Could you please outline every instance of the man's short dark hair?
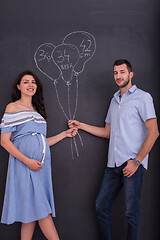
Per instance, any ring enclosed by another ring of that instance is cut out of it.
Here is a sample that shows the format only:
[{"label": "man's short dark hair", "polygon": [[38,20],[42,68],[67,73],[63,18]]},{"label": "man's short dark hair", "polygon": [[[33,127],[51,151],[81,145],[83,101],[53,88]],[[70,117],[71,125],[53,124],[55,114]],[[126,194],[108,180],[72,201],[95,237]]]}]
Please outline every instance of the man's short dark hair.
[{"label": "man's short dark hair", "polygon": [[116,66],[123,65],[121,64],[126,64],[127,66],[127,68],[129,72],[132,72],[132,66],[130,62],[128,60],[124,59],[119,59],[115,61],[113,65],[113,67]]}]

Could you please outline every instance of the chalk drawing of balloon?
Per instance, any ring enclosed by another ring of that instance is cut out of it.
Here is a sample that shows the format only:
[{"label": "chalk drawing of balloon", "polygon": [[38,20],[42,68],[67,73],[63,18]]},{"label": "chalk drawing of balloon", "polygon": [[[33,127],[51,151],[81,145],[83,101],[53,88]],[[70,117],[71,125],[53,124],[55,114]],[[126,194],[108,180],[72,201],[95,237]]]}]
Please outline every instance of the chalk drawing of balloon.
[{"label": "chalk drawing of balloon", "polygon": [[76,65],[75,64],[74,70],[77,74],[81,73],[84,69],[86,62],[87,62],[91,59],[95,52],[96,48],[96,42],[94,36],[87,32],[81,31],[77,31],[75,32],[69,33],[69,34],[65,36],[62,43],[68,43],[73,45],[77,47],[79,52],[79,60]]},{"label": "chalk drawing of balloon", "polygon": [[79,53],[77,47],[73,46],[70,44],[61,44],[57,46],[56,46],[52,53],[52,58],[56,65],[57,65],[61,72],[61,76],[64,81],[68,84],[70,83],[73,77],[73,70],[79,59]]},{"label": "chalk drawing of balloon", "polygon": [[61,73],[59,69],[55,63],[53,62],[52,57],[52,53],[55,48],[55,46],[53,44],[49,43],[44,43],[38,47],[34,55],[34,58],[37,68],[45,75],[51,80],[55,81],[56,80],[59,78]]},{"label": "chalk drawing of balloon", "polygon": [[[76,118],[75,117],[76,111],[77,110],[78,94],[78,76],[76,76],[76,81],[75,108],[74,113],[72,116],[71,107],[70,90],[71,82],[74,76],[74,68],[77,63],[79,59],[79,54],[78,49],[70,44],[61,44],[57,46],[56,46],[52,53],[52,58],[53,60],[60,70],[62,79],[63,79],[66,84],[67,90],[67,97],[66,101],[68,106],[68,109],[69,117],[64,110],[62,103],[61,103],[57,87],[57,84],[55,84],[55,87],[58,101],[61,108],[67,120]],[[73,138],[73,143],[72,142],[72,138],[71,141],[71,146],[72,158],[74,158],[73,151],[73,144],[74,142],[74,144],[77,156],[79,156],[79,154],[76,141],[75,138]],[[82,145],[83,145],[83,143],[80,134],[78,134],[79,137]]]},{"label": "chalk drawing of balloon", "polygon": [[[37,67],[43,74],[53,81],[58,102],[59,105],[66,119],[67,120],[76,118],[76,116],[78,105],[79,75],[84,69],[87,62],[91,59],[95,52],[96,48],[96,43],[95,39],[93,35],[87,32],[83,31],[76,31],[70,33],[66,35],[60,45],[56,46],[50,43],[44,43],[39,46],[35,52],[34,56],[34,60]],[[74,146],[78,158],[79,154],[78,147],[74,136],[73,140],[71,137],[71,150],[73,160],[74,158]],[[60,94],[62,85],[66,92],[65,99],[63,95]],[[82,146],[83,146],[83,142],[81,137],[78,132],[78,137]]]}]

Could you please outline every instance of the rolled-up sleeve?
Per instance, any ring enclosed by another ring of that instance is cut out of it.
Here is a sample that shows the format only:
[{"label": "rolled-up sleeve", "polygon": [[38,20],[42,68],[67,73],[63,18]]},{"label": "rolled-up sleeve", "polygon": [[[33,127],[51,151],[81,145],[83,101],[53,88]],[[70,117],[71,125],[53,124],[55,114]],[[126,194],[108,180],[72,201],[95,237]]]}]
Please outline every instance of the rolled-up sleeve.
[{"label": "rolled-up sleeve", "polygon": [[140,103],[139,104],[139,113],[141,117],[144,122],[149,119],[154,118],[156,118],[155,108],[154,107],[153,100],[152,96],[149,93],[145,93],[141,99]]}]

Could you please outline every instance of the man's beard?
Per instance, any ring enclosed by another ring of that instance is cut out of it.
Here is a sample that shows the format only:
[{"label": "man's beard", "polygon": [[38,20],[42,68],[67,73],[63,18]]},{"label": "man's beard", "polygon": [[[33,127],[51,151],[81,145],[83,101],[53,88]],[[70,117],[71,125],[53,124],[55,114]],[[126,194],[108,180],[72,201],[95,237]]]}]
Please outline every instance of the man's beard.
[{"label": "man's beard", "polygon": [[128,85],[130,80],[128,76],[128,80],[127,81],[122,84],[124,85],[119,86],[119,88],[123,88],[127,86]]}]

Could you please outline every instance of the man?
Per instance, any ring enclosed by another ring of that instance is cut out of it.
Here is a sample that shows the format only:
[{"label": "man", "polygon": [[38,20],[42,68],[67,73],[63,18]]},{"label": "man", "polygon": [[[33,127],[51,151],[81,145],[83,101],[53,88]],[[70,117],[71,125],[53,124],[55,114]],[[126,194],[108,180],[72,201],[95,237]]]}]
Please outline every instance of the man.
[{"label": "man", "polygon": [[113,68],[114,70],[114,79],[119,88],[119,91],[115,93],[111,101],[109,109],[107,114],[105,127],[98,127],[89,125],[73,120],[68,121],[69,127],[77,127],[77,128],[88,132],[96,136],[106,138],[110,138],[109,146],[108,161],[101,187],[96,202],[96,211],[101,233],[101,240],[113,240],[112,231],[112,222],[111,209],[113,201],[122,187],[124,187],[125,213],[128,223],[128,227],[127,240],[138,240],[140,233],[140,199],[143,175],[144,169],[147,169],[148,158],[148,154],[152,148],[159,134],[157,124],[156,116],[152,99],[150,94],[139,89],[131,82],[133,76],[132,65],[126,60],[120,59],[115,61]]}]

